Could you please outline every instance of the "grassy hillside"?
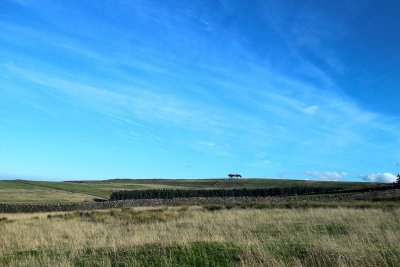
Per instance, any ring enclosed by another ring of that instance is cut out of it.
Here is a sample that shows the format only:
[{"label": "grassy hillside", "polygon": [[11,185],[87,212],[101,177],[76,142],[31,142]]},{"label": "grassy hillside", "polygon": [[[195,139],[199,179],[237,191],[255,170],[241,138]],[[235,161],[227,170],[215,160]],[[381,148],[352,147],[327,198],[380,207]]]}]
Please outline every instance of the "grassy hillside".
[{"label": "grassy hillside", "polygon": [[243,179],[232,179],[234,180],[220,178],[222,179],[115,179],[100,181],[70,181],[73,183],[99,185],[112,185],[116,187],[123,185],[132,185],[140,187],[144,189],[165,188],[197,189],[244,188],[261,188],[284,187],[309,186],[328,188],[339,187],[345,189],[352,189],[377,185],[377,183],[359,182],[316,181],[304,180],[274,179],[253,178]]},{"label": "grassy hillside", "polygon": [[0,181],[0,203],[52,203],[73,202],[90,201],[101,198],[108,199],[112,191],[129,190],[158,189],[212,189],[251,188],[296,187],[296,186],[303,187],[335,188],[348,189],[353,189],[378,185],[379,184],[355,182],[337,182],[315,181],[272,179],[242,179],[238,180],[218,179],[111,179],[113,180],[95,181],[80,181],[58,182],[30,181],[22,180]]}]

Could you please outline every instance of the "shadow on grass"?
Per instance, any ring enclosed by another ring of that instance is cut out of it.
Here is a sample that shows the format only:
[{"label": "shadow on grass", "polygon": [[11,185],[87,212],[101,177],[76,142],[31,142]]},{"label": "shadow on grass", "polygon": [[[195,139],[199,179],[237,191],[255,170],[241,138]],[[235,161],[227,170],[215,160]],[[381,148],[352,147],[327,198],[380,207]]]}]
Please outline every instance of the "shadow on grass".
[{"label": "shadow on grass", "polygon": [[165,246],[158,244],[152,244],[136,247],[124,249],[114,250],[106,248],[104,249],[88,249],[74,255],[68,252],[56,251],[31,251],[17,252],[2,259],[3,263],[7,265],[17,262],[29,262],[39,264],[45,262],[57,262],[57,258],[64,257],[70,257],[70,264],[73,266],[166,266],[236,266],[240,265],[242,252],[239,247],[229,243],[207,242],[198,242],[185,245],[177,245]]},{"label": "shadow on grass", "polygon": [[372,208],[376,209],[391,210],[398,208],[399,204],[396,202],[385,202],[363,201],[353,201],[343,202],[337,201],[333,202],[322,202],[318,201],[314,202],[310,201],[267,201],[263,202],[240,202],[223,205],[223,204],[203,205],[203,208],[208,211],[216,211],[224,209],[290,209],[297,209],[320,208],[345,208],[364,209],[368,209]]},{"label": "shadow on grass", "polygon": [[52,250],[36,250],[17,252],[0,257],[0,264],[7,266],[59,266],[61,261],[68,266],[172,266],[178,267],[183,266],[246,266],[254,262],[256,266],[272,266],[270,262],[285,266],[364,266],[368,261],[368,266],[397,266],[400,259],[400,248],[396,246],[389,246],[382,248],[370,248],[365,251],[369,257],[356,255],[356,251],[342,251],[328,247],[323,247],[301,242],[286,241],[282,242],[266,244],[262,247],[263,253],[259,248],[243,247],[230,243],[208,242],[199,242],[184,244],[163,245],[159,244],[150,244],[142,246],[116,249],[111,248],[87,249],[78,251]]}]

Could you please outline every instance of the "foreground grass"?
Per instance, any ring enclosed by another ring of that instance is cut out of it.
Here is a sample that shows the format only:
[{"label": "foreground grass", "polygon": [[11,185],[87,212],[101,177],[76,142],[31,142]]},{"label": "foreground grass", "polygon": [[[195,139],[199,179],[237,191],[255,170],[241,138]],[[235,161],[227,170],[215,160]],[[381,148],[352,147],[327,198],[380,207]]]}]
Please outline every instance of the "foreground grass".
[{"label": "foreground grass", "polygon": [[18,214],[1,215],[0,224],[0,265],[9,266],[397,266],[400,261],[400,209],[395,207],[390,209],[372,208],[366,209],[344,208],[265,208],[249,206],[182,207],[149,209],[151,208],[62,213]]}]

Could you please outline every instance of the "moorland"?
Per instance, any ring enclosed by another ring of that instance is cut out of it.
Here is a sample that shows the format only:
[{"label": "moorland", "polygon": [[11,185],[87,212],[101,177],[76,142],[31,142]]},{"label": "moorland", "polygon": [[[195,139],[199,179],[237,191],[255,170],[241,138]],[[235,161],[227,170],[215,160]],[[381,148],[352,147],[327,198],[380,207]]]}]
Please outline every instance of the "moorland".
[{"label": "moorland", "polygon": [[17,180],[0,181],[0,204],[22,204],[39,205],[107,201],[113,192],[124,190],[171,190],[256,189],[298,187],[313,187],[326,189],[326,193],[299,194],[249,199],[245,201],[239,198],[228,201],[214,201],[218,198],[191,204],[183,203],[135,206],[126,205],[121,208],[94,210],[85,210],[24,213],[0,213],[0,265],[5,266],[396,266],[400,260],[400,191],[396,187],[390,188],[383,184],[361,183],[280,180],[270,179],[242,179],[238,180],[216,179],[193,180],[135,179],[116,179],[107,181],[45,182]]}]

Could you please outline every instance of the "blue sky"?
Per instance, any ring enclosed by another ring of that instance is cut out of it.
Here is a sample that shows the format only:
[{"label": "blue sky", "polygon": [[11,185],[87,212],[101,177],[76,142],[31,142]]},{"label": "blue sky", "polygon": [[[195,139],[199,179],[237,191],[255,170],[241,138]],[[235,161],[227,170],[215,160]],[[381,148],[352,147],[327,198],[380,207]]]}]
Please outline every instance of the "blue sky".
[{"label": "blue sky", "polygon": [[392,181],[400,168],[400,2],[393,1],[133,1],[112,0],[96,1],[1,0],[0,5],[0,178],[73,179],[100,179],[120,177],[153,178],[189,178],[223,177],[232,172],[248,177],[292,178],[302,179]]}]

